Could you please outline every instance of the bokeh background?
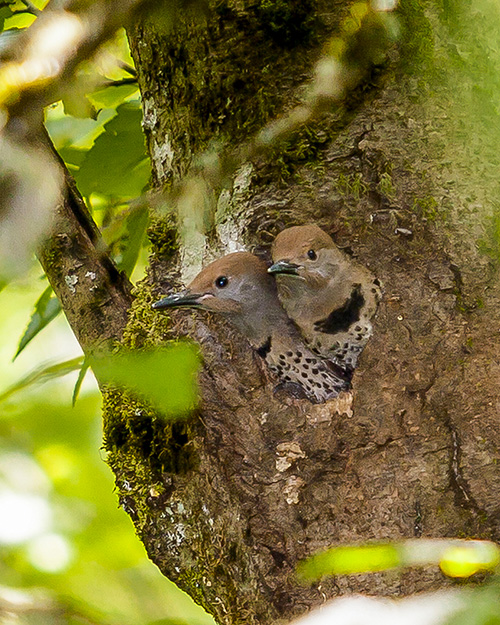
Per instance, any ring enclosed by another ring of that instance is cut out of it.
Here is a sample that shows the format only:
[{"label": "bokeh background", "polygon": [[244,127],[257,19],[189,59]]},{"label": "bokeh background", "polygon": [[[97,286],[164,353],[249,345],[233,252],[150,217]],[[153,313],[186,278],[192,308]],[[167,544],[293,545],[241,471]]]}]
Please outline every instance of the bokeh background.
[{"label": "bokeh background", "polygon": [[[88,373],[73,407],[72,395],[79,372],[49,379],[42,377],[4,398],[0,408],[0,623],[56,623],[77,622],[142,625],[156,622],[185,621],[197,625],[207,625],[213,621],[190,598],[165,579],[148,559],[128,517],[118,506],[111,472],[106,464],[102,444],[100,394],[92,374]],[[12,363],[13,357],[31,316],[34,302],[46,287],[41,270],[34,265],[31,272],[7,286],[0,294],[0,393],[48,365],[77,358],[82,353],[62,314],[49,324]],[[46,621],[42,617],[44,604],[47,608]]]},{"label": "bokeh background", "polygon": [[[142,625],[158,622],[188,622],[195,625],[207,625],[213,621],[186,595],[165,579],[148,559],[127,515],[119,508],[111,472],[106,464],[102,443],[99,390],[91,373],[87,374],[74,407],[72,397],[79,371],[47,379],[43,376],[3,398],[0,408],[0,623],[98,623]],[[81,351],[63,316],[59,315],[12,361],[31,316],[34,302],[47,286],[35,264],[30,272],[6,287],[0,294],[0,393],[50,364],[65,362],[81,356]]]},{"label": "bokeh background", "polygon": [[[120,509],[102,446],[100,393],[90,369],[80,376],[83,355],[49,287],[42,270],[33,256],[26,271],[13,271],[9,283],[0,285],[0,624],[40,624],[81,623],[143,625],[154,623],[188,622],[194,625],[208,625],[214,621],[161,574],[149,560],[128,516]],[[92,61],[82,65],[66,98],[46,109],[46,126],[52,139],[74,174],[118,265],[136,282],[142,277],[148,252],[144,237],[147,223],[143,206],[131,206],[130,199],[141,195],[149,179],[150,170],[140,123],[142,116],[139,95],[124,31],[120,32]],[[16,2],[0,7],[0,51],[36,19],[29,6],[42,10],[46,1]],[[28,206],[26,219],[37,219]],[[114,164],[103,168],[103,162]]]}]

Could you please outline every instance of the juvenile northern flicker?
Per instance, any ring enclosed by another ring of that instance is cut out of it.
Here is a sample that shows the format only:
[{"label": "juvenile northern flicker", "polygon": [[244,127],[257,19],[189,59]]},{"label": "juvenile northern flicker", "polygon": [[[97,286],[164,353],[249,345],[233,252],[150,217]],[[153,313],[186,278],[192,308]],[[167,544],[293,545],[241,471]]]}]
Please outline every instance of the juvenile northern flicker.
[{"label": "juvenile northern flicker", "polygon": [[153,304],[154,309],[186,306],[205,309],[224,315],[246,337],[257,352],[282,382],[300,385],[307,397],[314,402],[321,402],[334,397],[349,387],[348,377],[339,366],[320,357],[309,350],[280,304],[274,279],[270,275],[264,262],[252,254],[245,252],[235,252],[215,261],[202,270],[185,291],[168,296]]},{"label": "juvenile northern flicker", "polygon": [[336,246],[329,235],[315,225],[289,227],[277,236],[272,247],[273,264],[268,271],[276,276],[279,297],[289,317],[296,323],[310,348],[323,357],[329,358],[345,369],[352,372],[356,365],[359,356],[372,334],[372,321],[381,298],[381,286],[379,281],[368,269],[353,262]]}]

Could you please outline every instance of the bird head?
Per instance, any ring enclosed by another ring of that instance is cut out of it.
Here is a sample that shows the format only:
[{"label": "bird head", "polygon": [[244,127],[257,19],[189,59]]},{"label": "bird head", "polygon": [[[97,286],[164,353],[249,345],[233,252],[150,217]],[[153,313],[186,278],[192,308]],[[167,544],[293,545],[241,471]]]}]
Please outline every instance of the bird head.
[{"label": "bird head", "polygon": [[292,276],[299,279],[316,280],[320,282],[328,277],[330,271],[329,266],[334,262],[340,261],[342,254],[335,245],[329,235],[315,225],[294,226],[284,230],[276,238],[272,247],[273,264],[268,271],[277,276]]},{"label": "bird head", "polygon": [[259,340],[262,333],[267,332],[267,327],[273,320],[273,315],[282,314],[273,280],[267,272],[267,266],[262,260],[248,252],[236,252],[212,262],[199,273],[184,291],[170,295],[153,304],[154,309],[189,307],[202,309],[226,315],[250,340]]}]

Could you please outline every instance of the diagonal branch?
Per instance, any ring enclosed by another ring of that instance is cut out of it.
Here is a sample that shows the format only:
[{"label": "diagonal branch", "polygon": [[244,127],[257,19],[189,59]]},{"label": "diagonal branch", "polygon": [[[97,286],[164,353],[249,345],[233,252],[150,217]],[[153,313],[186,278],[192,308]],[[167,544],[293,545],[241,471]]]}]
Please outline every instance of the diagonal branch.
[{"label": "diagonal branch", "polygon": [[6,110],[10,118],[21,117],[25,119],[31,114],[36,113],[44,106],[58,99],[67,80],[73,76],[78,65],[92,56],[96,50],[120,28],[124,26],[141,10],[145,10],[152,4],[152,0],[124,0],[114,4],[111,11],[108,1],[100,0],[82,8],[82,4],[76,1],[61,3],[51,2],[30,28],[25,31],[16,39],[5,55],[9,60],[0,67],[0,106]]},{"label": "diagonal branch", "polygon": [[[37,169],[45,172],[45,177],[62,180],[61,201],[53,213],[51,232],[39,249],[39,259],[56,294],[60,300],[69,322],[84,351],[88,353],[109,345],[120,338],[127,321],[127,311],[131,303],[131,286],[129,281],[115,266],[108,255],[99,232],[81,197],[71,176],[45,133],[41,132],[43,106],[59,98],[65,82],[73,75],[80,62],[87,59],[140,9],[145,8],[151,0],[126,0],[115,4],[111,11],[108,2],[102,0],[85,5],[77,2],[50,3],[33,25],[16,39],[8,52],[9,60],[0,67],[0,117],[5,122],[0,132],[8,145],[14,146],[19,154],[28,154],[35,150],[38,155]],[[47,196],[42,203],[43,194],[31,184],[29,202],[39,208],[36,219],[42,222],[43,212],[52,205],[53,198]],[[24,175],[19,165],[17,173],[20,180]],[[31,2],[25,1],[25,6],[30,10]]]},{"label": "diagonal branch", "polygon": [[40,15],[43,12],[35,6],[31,0],[22,0],[22,2],[25,6],[26,7],[26,11],[24,12],[30,13],[36,16]]},{"label": "diagonal branch", "polygon": [[98,229],[77,189],[73,179],[55,150],[50,143],[64,175],[63,201],[56,209],[51,234],[39,250],[38,257],[57,296],[60,300],[68,321],[84,352],[88,353],[109,347],[120,338],[127,323],[127,312],[132,302],[131,291],[131,284],[123,272],[118,270],[109,256]]}]

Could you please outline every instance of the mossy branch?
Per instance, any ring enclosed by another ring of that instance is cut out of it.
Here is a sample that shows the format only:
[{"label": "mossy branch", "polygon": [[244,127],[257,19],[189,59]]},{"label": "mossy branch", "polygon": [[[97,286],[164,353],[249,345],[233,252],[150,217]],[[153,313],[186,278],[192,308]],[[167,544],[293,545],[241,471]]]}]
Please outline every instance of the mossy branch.
[{"label": "mossy branch", "polygon": [[121,337],[127,322],[127,312],[132,302],[131,293],[131,284],[123,272],[119,271],[111,259],[97,227],[92,218],[69,172],[46,136],[46,145],[53,150],[64,176],[63,200],[56,210],[50,235],[39,249],[38,256],[51,285],[60,301],[67,318],[84,352],[88,354],[109,347]]}]

